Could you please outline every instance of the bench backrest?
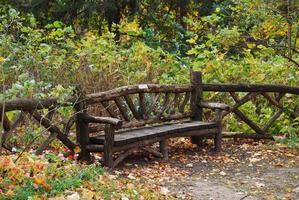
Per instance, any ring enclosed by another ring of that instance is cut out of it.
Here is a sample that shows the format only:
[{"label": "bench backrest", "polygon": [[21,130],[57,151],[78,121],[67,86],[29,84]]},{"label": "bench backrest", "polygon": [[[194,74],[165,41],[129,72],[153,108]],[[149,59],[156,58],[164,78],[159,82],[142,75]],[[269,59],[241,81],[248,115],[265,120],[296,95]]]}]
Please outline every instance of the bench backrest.
[{"label": "bench backrest", "polygon": [[[191,84],[187,85],[169,85],[147,84],[143,84],[130,86],[126,86],[102,92],[86,95],[84,99],[85,104],[88,114],[102,116],[108,116],[124,120],[123,121],[123,128],[137,127],[149,124],[162,123],[174,120],[180,120],[190,118],[197,120],[201,120],[201,109],[197,106],[199,101],[201,100],[201,74],[193,71]],[[96,132],[100,129],[95,127],[90,128],[90,132]]]}]

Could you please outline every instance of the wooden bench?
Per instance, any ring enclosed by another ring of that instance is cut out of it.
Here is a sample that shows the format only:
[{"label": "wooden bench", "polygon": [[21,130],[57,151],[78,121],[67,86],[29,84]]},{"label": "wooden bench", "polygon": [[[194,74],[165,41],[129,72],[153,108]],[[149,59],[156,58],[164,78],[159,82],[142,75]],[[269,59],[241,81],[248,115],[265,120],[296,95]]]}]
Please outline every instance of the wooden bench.
[{"label": "wooden bench", "polygon": [[[221,150],[222,111],[230,109],[227,105],[220,103],[210,103],[202,101],[202,84],[200,72],[191,72],[191,84],[179,86],[175,85],[168,85],[146,84],[131,86],[127,86],[99,93],[87,95],[81,95],[75,107],[77,113],[76,120],[77,141],[80,145],[81,149],[79,159],[90,161],[90,152],[104,152],[104,165],[112,169],[128,156],[137,150],[144,150],[149,152],[156,156],[162,157],[168,160],[167,139],[175,137],[191,137],[193,143],[198,144],[203,136],[214,136],[215,148],[216,153]],[[203,108],[207,108],[215,110],[215,120],[211,121],[203,121]],[[151,148],[151,144],[159,142],[159,151]],[[118,151],[117,158],[114,158]]]}]

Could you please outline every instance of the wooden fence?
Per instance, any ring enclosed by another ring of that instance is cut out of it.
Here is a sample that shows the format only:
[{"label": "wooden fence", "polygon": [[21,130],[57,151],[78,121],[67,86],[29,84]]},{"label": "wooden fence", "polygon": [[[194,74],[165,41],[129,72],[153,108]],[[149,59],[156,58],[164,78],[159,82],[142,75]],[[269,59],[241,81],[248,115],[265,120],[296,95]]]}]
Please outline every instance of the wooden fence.
[{"label": "wooden fence", "polygon": [[[203,84],[203,91],[206,92],[226,94],[233,100],[233,103],[229,101],[230,110],[225,113],[225,115],[234,114],[238,120],[247,124],[255,134],[246,134],[244,133],[227,135],[227,137],[267,138],[271,138],[272,136],[268,134],[270,128],[280,117],[284,113],[292,119],[298,118],[299,110],[299,105],[297,105],[299,96],[299,87],[292,87],[280,85],[264,85],[253,84],[249,85],[241,84]],[[40,154],[55,139],[59,139],[66,147],[72,151],[76,148],[76,142],[69,138],[69,134],[75,123],[75,111],[70,117],[66,118],[58,117],[54,118],[55,115],[59,115],[58,108],[74,105],[80,97],[73,97],[61,104],[57,98],[50,98],[41,100],[25,99],[16,99],[0,103],[0,117],[2,133],[2,137],[0,138],[1,146],[8,150],[11,150],[11,146],[6,142],[9,135],[14,133],[14,130],[24,122],[24,116],[28,116],[25,119],[37,122],[39,125],[43,126],[45,130],[44,132],[48,132],[51,134],[45,134],[45,139],[41,146],[37,149],[37,154]],[[262,97],[266,100],[274,107],[276,111],[265,124],[259,125],[247,116],[241,111],[240,107],[250,101],[254,101],[257,97],[257,96]],[[86,102],[91,101],[95,98],[108,98],[105,96],[101,96],[101,92],[96,94],[90,94],[86,95]],[[287,99],[291,98],[295,99],[293,104],[286,106],[283,101],[287,95]],[[11,111],[17,111],[18,115],[10,120],[7,113]],[[121,88],[115,89],[115,94],[121,92],[125,87]],[[224,99],[220,99],[221,101],[226,100],[226,102],[228,98]],[[187,85],[186,87],[192,87]],[[243,93],[243,95],[238,94]]]}]

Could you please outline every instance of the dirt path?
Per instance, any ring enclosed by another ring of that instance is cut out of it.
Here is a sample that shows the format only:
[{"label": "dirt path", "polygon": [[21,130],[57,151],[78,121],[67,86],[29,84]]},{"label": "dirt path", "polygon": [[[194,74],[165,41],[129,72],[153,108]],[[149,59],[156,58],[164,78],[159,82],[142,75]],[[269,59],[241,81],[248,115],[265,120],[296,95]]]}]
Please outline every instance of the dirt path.
[{"label": "dirt path", "polygon": [[222,154],[218,156],[203,155],[204,159],[201,159],[201,161],[185,165],[190,167],[192,171],[185,180],[181,182],[173,189],[179,193],[189,193],[192,199],[206,200],[239,200],[243,199],[247,200],[264,199],[284,199],[299,200],[299,157],[298,150],[275,147],[269,144],[256,143],[254,142],[251,144],[245,143],[237,147],[235,143],[229,144],[227,141]]},{"label": "dirt path", "polygon": [[216,155],[210,152],[213,143],[209,143],[203,147],[199,148],[192,144],[186,139],[179,139],[170,141],[170,161],[164,162],[153,157],[133,156],[133,160],[127,160],[127,164],[119,171],[122,175],[149,183],[154,189],[164,193],[166,197],[170,195],[176,199],[221,200],[256,200],[260,199],[271,200],[299,200],[299,149],[293,149],[285,147],[273,142],[265,142],[249,140],[224,140],[223,145],[223,151]]},{"label": "dirt path", "polygon": [[[194,174],[182,181],[172,189],[176,194],[184,194],[189,193],[191,199],[198,200],[241,200],[276,199],[286,199],[299,200],[299,168],[273,168],[261,173],[247,173],[251,170],[245,169],[245,172],[240,172],[236,175],[230,174],[224,176],[224,173],[219,174],[219,177],[208,178],[204,178],[200,175]],[[178,195],[178,199],[183,196]]]}]

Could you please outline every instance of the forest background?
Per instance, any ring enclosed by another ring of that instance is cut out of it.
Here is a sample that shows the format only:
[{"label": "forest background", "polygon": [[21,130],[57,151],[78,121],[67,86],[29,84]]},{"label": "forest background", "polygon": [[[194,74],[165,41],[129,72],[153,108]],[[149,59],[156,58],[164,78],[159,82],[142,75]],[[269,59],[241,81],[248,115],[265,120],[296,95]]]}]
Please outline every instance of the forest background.
[{"label": "forest background", "polygon": [[[299,86],[299,45],[298,36],[299,28],[298,1],[288,0],[193,0],[162,1],[154,0],[54,0],[1,0],[0,11],[0,56],[2,92],[0,96],[1,101],[17,98],[43,98],[56,96],[63,100],[71,95],[75,84],[80,84],[87,93],[102,91],[120,86],[141,83],[160,83],[175,84],[188,83],[190,69],[202,71],[205,83],[265,83]],[[251,119],[261,124],[265,123],[273,114],[273,110],[266,106],[266,101],[258,100],[246,103],[241,109],[249,115]],[[291,120],[285,116],[270,129],[271,134],[285,134],[293,142],[298,143],[298,120]],[[250,128],[231,117],[227,117],[227,130],[247,132]],[[205,94],[205,99],[214,99],[227,102],[231,100],[221,94]],[[286,103],[296,110],[299,104],[298,98],[288,97]],[[30,128],[29,135],[40,134]],[[60,109],[63,114],[69,113],[66,109]],[[14,112],[8,117],[13,118]]]}]

